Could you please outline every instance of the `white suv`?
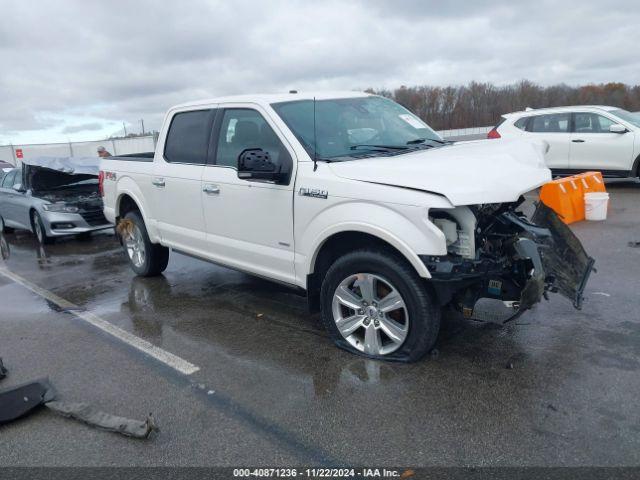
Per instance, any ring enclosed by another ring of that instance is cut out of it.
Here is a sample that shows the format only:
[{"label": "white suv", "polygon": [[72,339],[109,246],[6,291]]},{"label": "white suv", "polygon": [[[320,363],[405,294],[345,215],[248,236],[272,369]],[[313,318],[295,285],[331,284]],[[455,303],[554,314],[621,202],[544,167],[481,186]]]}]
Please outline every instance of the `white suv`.
[{"label": "white suv", "polygon": [[500,123],[489,132],[488,138],[511,138],[515,137],[544,140],[550,147],[545,156],[546,165],[556,174],[569,174],[591,170],[597,170],[610,177],[638,177],[640,173],[640,114],[609,106],[572,106],[541,109],[532,109],[503,115]]}]

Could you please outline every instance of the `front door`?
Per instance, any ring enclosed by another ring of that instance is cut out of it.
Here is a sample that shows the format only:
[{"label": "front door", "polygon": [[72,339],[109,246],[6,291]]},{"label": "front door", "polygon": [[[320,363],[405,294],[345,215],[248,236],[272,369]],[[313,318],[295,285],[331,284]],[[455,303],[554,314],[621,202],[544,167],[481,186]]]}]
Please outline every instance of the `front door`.
[{"label": "front door", "polygon": [[608,128],[616,122],[600,114],[589,112],[575,112],[574,117],[574,131],[572,138],[570,157],[570,168],[577,170],[588,170],[624,172],[631,171],[633,160],[634,137],[632,133],[611,133]]},{"label": "front door", "polygon": [[[295,165],[293,151],[269,122],[267,115],[253,108],[246,108],[239,105],[226,108],[218,115],[215,162],[205,167],[202,178],[202,202],[207,234],[208,252],[211,259],[245,271],[293,284],[295,280],[294,266],[293,213],[293,192]],[[248,148],[260,148],[269,153],[271,160],[289,174],[287,184],[278,184],[238,178],[237,165],[239,155]]]}]

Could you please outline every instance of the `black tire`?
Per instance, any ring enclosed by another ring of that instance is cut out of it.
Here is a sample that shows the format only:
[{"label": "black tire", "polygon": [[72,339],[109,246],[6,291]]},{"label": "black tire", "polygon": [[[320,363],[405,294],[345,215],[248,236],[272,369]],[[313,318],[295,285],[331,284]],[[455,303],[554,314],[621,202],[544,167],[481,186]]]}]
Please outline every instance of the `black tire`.
[{"label": "black tire", "polygon": [[3,233],[13,233],[14,231],[15,230],[11,227],[7,227],[5,224],[4,220],[1,215],[0,218],[0,232]]},{"label": "black tire", "polygon": [[[420,359],[434,347],[440,328],[441,310],[428,286],[411,265],[403,258],[393,252],[384,250],[358,250],[345,255],[334,262],[327,272],[321,287],[321,310],[324,326],[338,346],[353,353],[371,358],[394,361],[413,362]],[[409,319],[408,332],[403,344],[394,351],[385,355],[370,355],[359,350],[343,338],[335,323],[332,307],[334,293],[342,281],[357,273],[367,273],[376,275],[388,280],[401,296],[405,304]]]},{"label": "black tire", "polygon": [[54,238],[47,235],[45,228],[40,216],[37,211],[33,210],[31,214],[32,231],[36,237],[39,243],[46,245],[53,243]]},{"label": "black tire", "polygon": [[135,211],[130,211],[125,215],[124,219],[132,222],[138,228],[141,233],[145,251],[144,260],[141,265],[136,265],[132,259],[128,252],[126,238],[123,242],[123,247],[132,269],[137,275],[145,277],[160,275],[167,267],[169,259],[169,249],[159,244],[152,243],[149,238],[144,222],[139,212]]}]

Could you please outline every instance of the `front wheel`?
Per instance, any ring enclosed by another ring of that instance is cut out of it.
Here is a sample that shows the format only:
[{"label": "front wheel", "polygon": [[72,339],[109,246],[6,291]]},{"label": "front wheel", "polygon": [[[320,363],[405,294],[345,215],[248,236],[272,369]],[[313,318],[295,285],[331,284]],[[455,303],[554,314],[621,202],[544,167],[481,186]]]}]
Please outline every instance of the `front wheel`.
[{"label": "front wheel", "polygon": [[45,228],[41,218],[37,211],[33,210],[32,213],[31,220],[33,232],[36,236],[39,243],[42,244],[51,244],[53,241],[53,237],[47,236]]},{"label": "front wheel", "polygon": [[433,348],[440,328],[440,310],[424,282],[404,259],[390,252],[384,251],[360,250],[348,254],[338,259],[327,272],[321,287],[321,307],[323,323],[338,346],[352,352],[374,358],[410,362],[418,360]]},{"label": "front wheel", "polygon": [[136,274],[142,276],[154,276],[163,272],[167,268],[169,257],[169,249],[159,244],[155,244],[150,241],[144,222],[141,216],[138,212],[133,211],[126,214],[123,221],[125,225],[122,229],[122,234],[123,246],[131,267]]}]

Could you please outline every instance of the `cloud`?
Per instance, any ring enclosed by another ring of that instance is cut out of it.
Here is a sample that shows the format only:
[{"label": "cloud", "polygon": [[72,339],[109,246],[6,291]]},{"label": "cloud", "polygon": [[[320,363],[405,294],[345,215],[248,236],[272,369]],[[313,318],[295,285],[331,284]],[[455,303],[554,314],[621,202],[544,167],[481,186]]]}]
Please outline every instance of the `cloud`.
[{"label": "cloud", "polygon": [[525,78],[544,84],[619,81],[637,84],[640,59],[628,47],[640,44],[640,10],[634,0],[620,0],[605,8],[596,0],[519,2],[478,0],[439,2],[428,0],[369,0],[310,2],[299,0],[273,0],[269,2],[194,0],[186,3],[114,0],[107,2],[64,0],[37,3],[20,0],[3,0],[3,20],[0,24],[0,138],[35,136],[41,131],[72,133],[66,116],[89,116],[102,122],[104,129],[115,124],[137,125],[142,117],[147,129],[159,127],[165,110],[174,103],[226,94],[313,89],[393,88],[403,84],[458,84],[476,80],[505,84]]},{"label": "cloud", "polygon": [[91,122],[93,123],[88,123],[76,125],[69,125],[65,127],[61,130],[61,133],[66,134],[71,134],[80,132],[91,131],[96,131],[100,130],[104,128],[104,124],[97,122]]}]

